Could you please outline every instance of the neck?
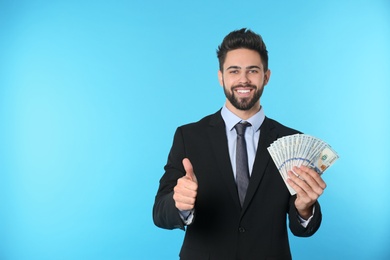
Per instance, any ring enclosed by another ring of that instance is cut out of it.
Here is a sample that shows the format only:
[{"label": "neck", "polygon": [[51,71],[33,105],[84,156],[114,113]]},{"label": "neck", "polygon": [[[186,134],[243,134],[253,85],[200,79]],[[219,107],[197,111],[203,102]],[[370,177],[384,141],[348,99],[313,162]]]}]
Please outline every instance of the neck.
[{"label": "neck", "polygon": [[243,120],[247,120],[248,119],[257,113],[261,108],[260,102],[257,102],[251,109],[247,110],[242,110],[238,109],[231,104],[230,102],[226,101],[226,107],[234,114]]}]

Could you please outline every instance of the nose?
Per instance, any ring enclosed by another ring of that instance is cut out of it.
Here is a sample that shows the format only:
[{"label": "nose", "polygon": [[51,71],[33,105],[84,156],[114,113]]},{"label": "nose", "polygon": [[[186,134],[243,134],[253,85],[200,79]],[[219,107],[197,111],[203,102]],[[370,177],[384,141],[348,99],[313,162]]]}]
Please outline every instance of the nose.
[{"label": "nose", "polygon": [[245,85],[250,83],[250,80],[248,76],[248,72],[247,74],[244,70],[240,75],[239,83]]}]

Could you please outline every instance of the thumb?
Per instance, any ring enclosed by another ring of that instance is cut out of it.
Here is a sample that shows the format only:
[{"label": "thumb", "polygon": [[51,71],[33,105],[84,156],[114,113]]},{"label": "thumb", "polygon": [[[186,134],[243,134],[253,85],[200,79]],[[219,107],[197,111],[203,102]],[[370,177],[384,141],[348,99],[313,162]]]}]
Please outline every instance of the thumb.
[{"label": "thumb", "polygon": [[193,167],[189,159],[188,158],[184,158],[182,162],[186,173],[186,176],[192,180],[192,181],[197,182],[197,179],[195,174],[193,170]]}]

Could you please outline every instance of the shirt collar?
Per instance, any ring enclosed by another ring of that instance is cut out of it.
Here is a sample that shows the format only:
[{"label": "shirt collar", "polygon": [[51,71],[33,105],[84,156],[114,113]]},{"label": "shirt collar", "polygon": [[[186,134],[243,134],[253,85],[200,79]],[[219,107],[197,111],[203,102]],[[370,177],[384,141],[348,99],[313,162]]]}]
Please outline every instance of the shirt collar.
[{"label": "shirt collar", "polygon": [[233,129],[236,124],[242,121],[246,121],[250,123],[255,131],[259,130],[265,118],[265,116],[263,108],[261,107],[259,111],[249,119],[245,120],[242,119],[233,113],[224,105],[221,111],[221,114],[227,128],[230,132]]}]

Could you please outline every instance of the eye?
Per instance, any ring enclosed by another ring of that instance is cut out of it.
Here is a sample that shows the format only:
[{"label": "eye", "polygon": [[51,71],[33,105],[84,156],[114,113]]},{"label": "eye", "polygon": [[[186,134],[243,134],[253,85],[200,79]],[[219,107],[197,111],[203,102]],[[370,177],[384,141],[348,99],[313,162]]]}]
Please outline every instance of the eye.
[{"label": "eye", "polygon": [[237,74],[240,72],[237,70],[230,70],[229,73],[232,74]]},{"label": "eye", "polygon": [[252,69],[254,70],[249,70],[249,73],[254,74],[258,73],[258,70]]}]

